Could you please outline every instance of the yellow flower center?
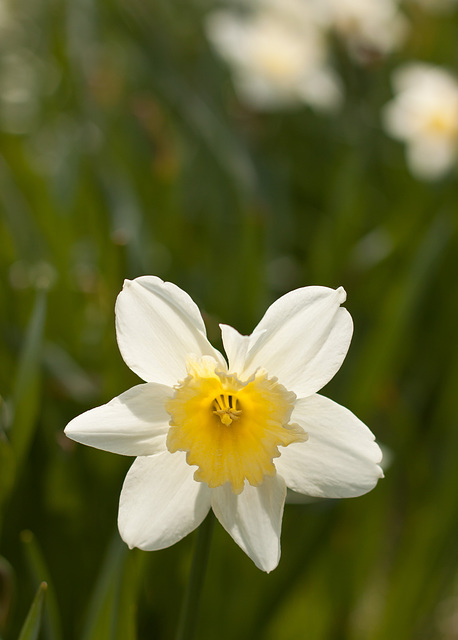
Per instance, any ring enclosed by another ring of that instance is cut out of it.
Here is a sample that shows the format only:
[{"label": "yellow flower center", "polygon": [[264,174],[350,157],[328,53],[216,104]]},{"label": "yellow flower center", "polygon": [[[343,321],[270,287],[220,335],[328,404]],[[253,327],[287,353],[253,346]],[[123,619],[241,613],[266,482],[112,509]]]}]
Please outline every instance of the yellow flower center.
[{"label": "yellow flower center", "polygon": [[259,486],[266,476],[272,476],[277,472],[272,460],[280,455],[277,447],[307,440],[307,435],[299,425],[289,423],[296,396],[287,390],[274,378],[269,378],[266,371],[260,369],[248,381],[241,381],[234,375],[220,370],[216,361],[207,355],[200,360],[190,360],[187,364],[188,375],[176,388],[174,396],[167,403],[166,408],[171,417],[166,446],[170,452],[185,451],[187,463],[198,467],[193,478],[214,488],[229,482],[234,493],[241,493],[246,481],[255,486]]},{"label": "yellow flower center", "polygon": [[458,131],[457,114],[456,109],[452,110],[448,109],[444,109],[441,111],[438,110],[430,115],[425,124],[425,127],[428,132],[434,135],[442,136],[452,138],[458,136]]},{"label": "yellow flower center", "polygon": [[253,51],[253,62],[255,67],[265,76],[275,83],[288,83],[296,79],[302,71],[304,67],[304,54],[301,44],[300,48],[294,41],[275,38],[275,34],[270,38],[265,38],[258,42]]}]

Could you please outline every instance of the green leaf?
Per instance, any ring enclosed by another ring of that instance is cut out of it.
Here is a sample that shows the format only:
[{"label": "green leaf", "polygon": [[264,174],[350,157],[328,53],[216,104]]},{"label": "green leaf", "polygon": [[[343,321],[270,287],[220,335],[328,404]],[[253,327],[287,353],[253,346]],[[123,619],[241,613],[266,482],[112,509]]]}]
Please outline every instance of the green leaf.
[{"label": "green leaf", "polygon": [[7,498],[14,482],[15,472],[16,468],[14,454],[12,448],[5,436],[0,431],[0,507]]},{"label": "green leaf", "polygon": [[4,506],[14,485],[16,473],[16,463],[14,453],[10,443],[6,436],[5,430],[8,422],[7,414],[3,398],[0,395],[0,532],[2,528],[4,513]]},{"label": "green leaf", "polygon": [[5,630],[8,618],[11,612],[13,601],[15,582],[15,573],[12,566],[4,557],[0,555],[0,640],[2,637],[1,635]]},{"label": "green leaf", "polygon": [[82,636],[83,640],[101,640],[136,640],[136,601],[141,570],[142,555],[130,552],[116,533],[110,545],[91,598],[88,614]]},{"label": "green leaf", "polygon": [[47,586],[47,606],[43,616],[43,623],[44,637],[47,640],[59,640],[62,636],[60,619],[55,592],[48,567],[41,549],[37,542],[35,537],[31,531],[26,530],[21,533],[21,541],[24,545],[25,557],[34,584],[46,582]]},{"label": "green leaf", "polygon": [[36,640],[40,631],[42,615],[44,600],[47,589],[47,584],[43,581],[39,587],[19,636],[18,640]]},{"label": "green leaf", "polygon": [[33,435],[40,398],[40,377],[39,372],[41,357],[41,351],[46,313],[46,293],[43,289],[37,292],[37,294],[34,307],[25,338],[23,347],[20,356],[18,369],[13,392],[13,416],[10,439],[15,455],[18,468],[26,454]]}]

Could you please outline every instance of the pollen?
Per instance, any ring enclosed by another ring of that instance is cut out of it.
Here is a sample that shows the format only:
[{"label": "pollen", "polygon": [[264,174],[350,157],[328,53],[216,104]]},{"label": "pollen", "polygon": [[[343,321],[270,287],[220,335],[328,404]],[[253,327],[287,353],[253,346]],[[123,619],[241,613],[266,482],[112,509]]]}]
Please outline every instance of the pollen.
[{"label": "pollen", "polygon": [[233,493],[242,493],[246,481],[253,486],[261,485],[265,477],[275,475],[276,471],[273,459],[281,455],[277,447],[307,440],[307,434],[297,424],[289,424],[296,397],[261,368],[247,380],[242,381],[235,375],[221,370],[213,358],[205,356],[199,360],[190,360],[187,364],[188,375],[175,389],[175,394],[168,402],[166,408],[170,416],[170,427],[167,438],[167,447],[170,452],[185,451],[187,464],[198,466],[193,478],[214,488],[230,482]]}]

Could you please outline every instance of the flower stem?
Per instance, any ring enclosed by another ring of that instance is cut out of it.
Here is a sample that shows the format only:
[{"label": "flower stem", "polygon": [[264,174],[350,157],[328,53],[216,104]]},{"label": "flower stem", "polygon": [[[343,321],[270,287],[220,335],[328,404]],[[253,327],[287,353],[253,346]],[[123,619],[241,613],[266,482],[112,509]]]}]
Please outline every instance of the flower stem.
[{"label": "flower stem", "polygon": [[196,624],[199,600],[203,584],[204,578],[209,552],[210,543],[214,522],[214,516],[211,510],[206,518],[200,526],[197,533],[190,575],[183,602],[176,636],[176,640],[191,640],[193,636]]}]

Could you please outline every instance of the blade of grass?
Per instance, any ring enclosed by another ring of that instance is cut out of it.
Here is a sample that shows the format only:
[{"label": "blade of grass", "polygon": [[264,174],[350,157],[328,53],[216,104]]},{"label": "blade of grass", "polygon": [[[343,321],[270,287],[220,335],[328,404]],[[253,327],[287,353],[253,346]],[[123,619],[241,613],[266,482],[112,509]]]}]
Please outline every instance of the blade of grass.
[{"label": "blade of grass", "polygon": [[21,540],[24,546],[25,558],[32,578],[35,583],[46,582],[47,586],[47,606],[43,616],[43,637],[47,640],[58,640],[62,637],[60,617],[55,592],[48,568],[43,554],[32,532],[27,530],[21,533]]},{"label": "blade of grass", "polygon": [[44,581],[39,587],[23,626],[20,633],[18,640],[37,640],[40,629],[45,596],[47,589],[47,585]]},{"label": "blade of grass", "polygon": [[33,435],[40,399],[40,364],[42,343],[45,323],[47,298],[45,290],[38,290],[31,318],[27,330],[23,346],[20,355],[17,373],[13,391],[13,415],[10,438],[17,465],[19,469],[27,453]]},{"label": "blade of grass", "polygon": [[0,533],[2,528],[3,512],[3,505],[7,500],[14,484],[16,472],[16,467],[14,454],[11,446],[5,435],[0,430]]},{"label": "blade of grass", "polygon": [[103,638],[107,640],[136,640],[136,609],[135,605],[141,571],[141,561],[135,553],[129,553],[127,548],[116,532],[109,547],[89,604],[89,608],[82,636],[82,640],[99,640]]}]

